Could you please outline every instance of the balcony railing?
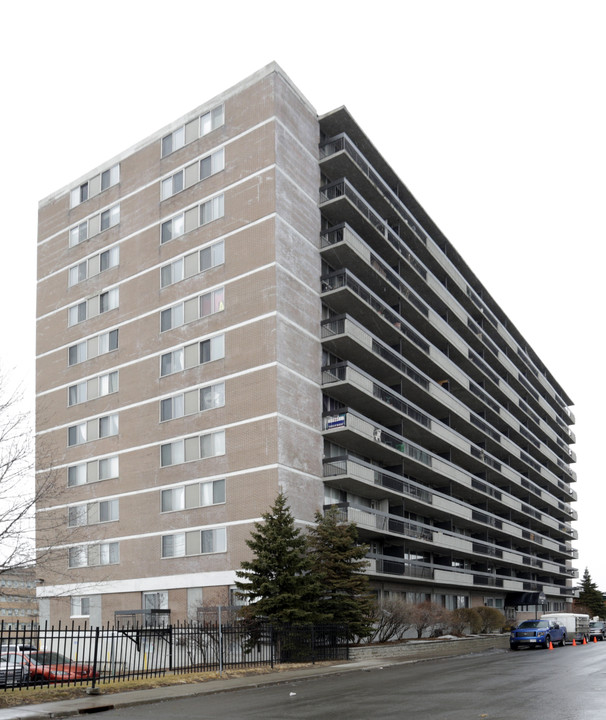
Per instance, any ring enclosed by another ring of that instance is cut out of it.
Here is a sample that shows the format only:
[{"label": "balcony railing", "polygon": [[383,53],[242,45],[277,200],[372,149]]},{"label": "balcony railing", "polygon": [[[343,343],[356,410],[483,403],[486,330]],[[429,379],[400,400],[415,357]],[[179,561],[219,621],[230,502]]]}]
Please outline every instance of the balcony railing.
[{"label": "balcony railing", "polygon": [[322,291],[327,292],[346,287],[372,308],[376,312],[428,355],[430,349],[429,344],[408,326],[408,324],[402,316],[392,310],[376,296],[372,293],[347,270],[342,270],[322,276]]}]

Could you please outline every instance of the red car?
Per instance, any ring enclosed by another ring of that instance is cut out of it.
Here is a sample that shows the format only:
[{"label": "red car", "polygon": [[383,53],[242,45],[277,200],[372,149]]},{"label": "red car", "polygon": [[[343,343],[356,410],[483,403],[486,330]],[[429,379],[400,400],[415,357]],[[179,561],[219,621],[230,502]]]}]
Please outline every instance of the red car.
[{"label": "red car", "polygon": [[[93,679],[93,668],[86,664],[78,662],[56,652],[33,650],[12,653],[29,669],[29,682],[64,682]],[[94,677],[99,678],[98,671]]]}]

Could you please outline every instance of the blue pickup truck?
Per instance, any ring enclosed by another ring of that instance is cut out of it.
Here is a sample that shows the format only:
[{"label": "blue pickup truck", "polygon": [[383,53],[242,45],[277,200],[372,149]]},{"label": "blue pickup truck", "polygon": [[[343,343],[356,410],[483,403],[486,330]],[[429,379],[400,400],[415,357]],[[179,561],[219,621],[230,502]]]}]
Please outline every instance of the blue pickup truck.
[{"label": "blue pickup truck", "polygon": [[550,644],[564,646],[566,642],[566,628],[553,620],[545,619],[534,619],[524,621],[510,633],[510,648],[515,651],[520,647],[535,647],[549,648]]}]

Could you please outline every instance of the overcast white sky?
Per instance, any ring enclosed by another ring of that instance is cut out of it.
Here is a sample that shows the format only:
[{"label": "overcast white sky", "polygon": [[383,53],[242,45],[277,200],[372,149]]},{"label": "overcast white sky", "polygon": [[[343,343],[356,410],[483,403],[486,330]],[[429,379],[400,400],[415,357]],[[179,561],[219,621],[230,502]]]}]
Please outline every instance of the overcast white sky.
[{"label": "overcast white sky", "polygon": [[35,342],[35,255],[38,201],[272,61],[277,61],[320,114],[345,105],[563,386],[575,403],[577,445],[579,574],[587,567],[602,591],[606,589],[603,519],[606,506],[601,434],[606,395],[603,373],[604,201],[606,195],[605,4],[599,0],[507,0],[410,0],[362,2],[231,2],[106,0],[102,3],[65,0],[43,2],[4,3],[0,52],[4,111],[0,119],[5,161],[1,181],[4,227],[5,270],[0,289],[3,333],[0,366],[22,384],[33,405]]}]

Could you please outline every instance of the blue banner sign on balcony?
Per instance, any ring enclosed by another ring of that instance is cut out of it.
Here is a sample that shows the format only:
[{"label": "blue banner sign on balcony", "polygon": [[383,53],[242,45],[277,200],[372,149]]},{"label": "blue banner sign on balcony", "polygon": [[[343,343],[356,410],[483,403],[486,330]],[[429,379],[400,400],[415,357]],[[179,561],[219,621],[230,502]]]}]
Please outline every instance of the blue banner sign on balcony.
[{"label": "blue banner sign on balcony", "polygon": [[339,415],[333,416],[327,418],[326,426],[328,430],[329,429],[337,427],[345,426],[345,415]]}]

